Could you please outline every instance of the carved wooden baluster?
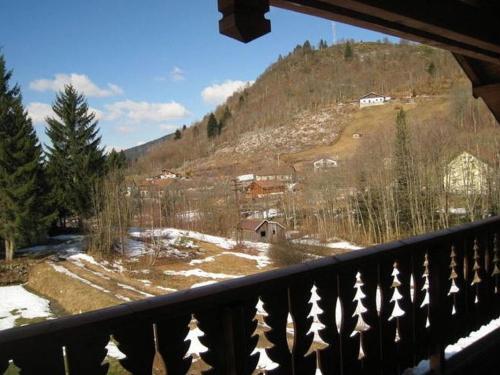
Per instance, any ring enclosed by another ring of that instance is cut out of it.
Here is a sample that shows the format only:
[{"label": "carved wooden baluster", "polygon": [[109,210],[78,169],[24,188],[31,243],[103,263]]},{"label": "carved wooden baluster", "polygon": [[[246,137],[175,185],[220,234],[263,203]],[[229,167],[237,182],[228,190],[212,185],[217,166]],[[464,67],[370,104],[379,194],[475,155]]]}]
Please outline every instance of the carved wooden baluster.
[{"label": "carved wooden baluster", "polygon": [[354,287],[356,280],[357,269],[353,268],[349,269],[345,268],[340,271],[338,284],[339,288],[339,296],[342,308],[342,324],[340,332],[340,339],[342,368],[344,373],[360,373],[362,366],[362,362],[358,359],[359,355],[359,341],[353,339],[352,334],[355,328],[357,319],[355,313],[356,308],[355,297],[355,289]]},{"label": "carved wooden baluster", "polygon": [[[364,356],[361,360],[361,365],[363,374],[376,374],[380,369],[381,348],[380,343],[381,338],[379,332],[379,312],[377,308],[377,293],[379,281],[378,267],[372,263],[360,269],[360,278],[362,285],[358,284],[365,297],[361,300],[366,310],[362,315],[363,320],[370,328],[362,331],[360,337],[362,341],[362,345]],[[362,322],[360,322],[362,327]]]},{"label": "carved wooden baluster", "polygon": [[313,333],[309,333],[314,320],[309,314],[313,305],[307,301],[310,301],[311,291],[313,285],[312,282],[301,281],[290,286],[289,291],[289,305],[290,315],[293,321],[293,342],[291,354],[293,358],[293,373],[297,375],[313,373],[316,366],[316,354],[306,355],[313,342]]},{"label": "carved wooden baluster", "polygon": [[315,353],[316,361],[316,368],[315,375],[324,375],[321,369],[320,356],[321,351],[327,348],[329,344],[325,342],[321,336],[321,333],[325,330],[326,326],[321,321],[320,317],[324,312],[319,305],[321,298],[318,294],[318,291],[316,285],[313,285],[311,292],[311,298],[309,299],[309,303],[311,307],[308,317],[313,319],[311,326],[307,334],[313,334],[313,340],[309,349],[305,356]]},{"label": "carved wooden baluster", "polygon": [[107,374],[108,370],[109,364],[103,363],[107,353],[106,345],[109,343],[109,335],[105,332],[99,332],[93,331],[92,335],[79,337],[78,340],[66,346],[66,357],[69,373],[72,375],[86,375],[91,374],[102,375]]},{"label": "carved wooden baluster", "polygon": [[209,350],[201,354],[202,360],[212,368],[204,372],[204,374],[218,374],[223,373],[247,375],[253,373],[258,361],[258,354],[251,355],[256,345],[257,339],[253,334],[256,328],[256,323],[253,318],[256,312],[255,306],[257,302],[257,295],[256,297],[233,304],[235,305],[221,307],[196,313],[199,329],[205,334],[198,340]]},{"label": "carved wooden baluster", "polygon": [[279,366],[273,370],[267,372],[269,374],[278,375],[287,375],[292,374],[291,356],[288,348],[287,335],[288,298],[288,289],[281,289],[268,294],[260,295],[268,314],[265,321],[272,328],[266,335],[267,339],[272,343],[273,347],[267,350],[267,353],[273,362],[277,363]]},{"label": "carved wooden baluster", "polygon": [[47,338],[43,341],[35,339],[30,342],[30,346],[25,348],[22,353],[15,353],[13,360],[16,366],[21,370],[19,374],[26,375],[39,375],[43,374],[58,375],[65,375],[66,373],[64,361],[63,348],[50,342],[50,338]]},{"label": "carved wooden baluster", "polygon": [[436,373],[441,374],[444,369],[444,350],[449,340],[449,334],[448,327],[450,326],[451,310],[450,300],[447,296],[449,288],[449,269],[450,261],[448,248],[451,249],[451,243],[442,241],[442,243],[434,243],[433,248],[429,250],[427,259],[428,277],[429,307],[430,352],[430,368]]},{"label": "carved wooden baluster", "polygon": [[475,287],[475,295],[474,302],[476,305],[479,301],[479,285],[482,281],[480,274],[481,267],[480,262],[479,244],[477,239],[474,240],[473,250],[474,254],[473,256],[474,262],[473,267],[472,269],[474,274],[471,286]]},{"label": "carved wooden baluster", "polygon": [[411,261],[411,268],[413,284],[413,290],[412,292],[413,298],[411,302],[412,320],[412,326],[413,348],[414,353],[413,364],[418,364],[420,361],[428,358],[429,350],[429,331],[426,327],[428,319],[428,307],[426,304],[422,309],[422,304],[427,297],[428,301],[428,290],[423,288],[428,283],[428,277],[424,277],[424,273],[428,275],[428,260],[425,251],[418,249],[412,250]]},{"label": "carved wooden baluster", "polygon": [[452,296],[452,310],[451,314],[454,315],[456,314],[457,300],[457,293],[459,293],[459,289],[457,283],[458,275],[456,271],[457,266],[456,259],[457,255],[455,251],[455,246],[452,245],[451,249],[450,258],[450,275],[449,279],[451,280],[450,290],[449,288],[448,296]]},{"label": "carved wooden baluster", "polygon": [[422,287],[422,291],[425,293],[424,298],[420,306],[422,308],[426,311],[426,321],[425,326],[427,329],[430,325],[429,314],[430,307],[429,300],[430,299],[429,294],[429,260],[427,252],[424,257],[424,265],[423,263],[424,270],[422,278],[423,278],[424,282]]},{"label": "carved wooden baluster", "polygon": [[358,318],[352,334],[353,337],[357,335],[359,336],[359,347],[358,360],[364,360],[366,356],[363,341],[364,333],[371,329],[370,325],[366,322],[363,316],[367,313],[368,309],[364,306],[363,301],[367,298],[363,291],[363,287],[364,285],[360,271],[356,275],[356,281],[355,285],[356,293],[353,300],[356,304],[356,308],[352,316]]},{"label": "carved wooden baluster", "polygon": [[184,359],[189,359],[191,363],[190,367],[187,371],[187,373],[198,373],[207,372],[213,368],[209,364],[205,362],[202,356],[204,353],[208,352],[208,348],[204,345],[203,345],[201,341],[205,334],[199,327],[199,323],[193,314],[189,323],[189,332],[184,341],[190,344],[185,354]]},{"label": "carved wooden baluster", "polygon": [[318,304],[323,313],[318,316],[319,320],[327,327],[320,331],[319,335],[328,346],[317,353],[319,365],[323,374],[340,374],[340,361],[339,338],[339,331],[336,322],[336,306],[338,294],[337,293],[337,277],[330,272],[316,280],[317,292],[320,297]]},{"label": "carved wooden baluster", "polygon": [[266,307],[262,300],[259,298],[257,305],[257,312],[254,319],[257,324],[253,337],[257,337],[257,343],[252,355],[259,354],[259,359],[254,374],[264,374],[268,371],[273,370],[279,367],[279,364],[274,362],[267,353],[267,350],[273,348],[274,344],[267,339],[267,333],[271,331],[271,327],[267,324],[266,320],[269,315],[266,310]]},{"label": "carved wooden baluster", "polygon": [[396,357],[397,359],[397,348],[395,340],[396,323],[396,319],[389,320],[392,314],[393,306],[393,302],[391,301],[393,294],[393,287],[392,289],[393,278],[392,273],[394,269],[394,260],[390,259],[384,259],[379,265],[380,306],[379,321],[379,329],[381,353],[381,372],[384,374],[396,374],[398,371]]},{"label": "carved wooden baluster", "polygon": [[149,323],[135,323],[133,324],[129,324],[113,332],[113,336],[117,343],[119,350],[126,355],[126,358],[120,360],[121,365],[130,372],[135,375],[151,375],[154,355],[155,353],[153,332]]},{"label": "carved wooden baluster", "polygon": [[404,312],[401,316],[396,318],[399,335],[399,339],[397,343],[398,357],[397,355],[398,371],[402,372],[406,369],[414,365],[414,345],[412,332],[413,328],[413,304],[411,300],[411,260],[409,252],[404,252],[398,256],[397,266],[393,272],[399,284],[397,291],[400,297],[397,301],[400,309]]},{"label": "carved wooden baluster", "polygon": [[161,320],[156,324],[157,330],[159,350],[166,364],[168,374],[186,374],[191,364],[191,356],[186,356],[190,343],[184,339],[186,338],[190,329],[189,324],[191,320],[191,315],[189,314],[177,318],[166,320]]},{"label": "carved wooden baluster", "polygon": [[404,298],[399,291],[400,286],[401,288],[401,283],[398,277],[400,273],[398,269],[398,264],[396,261],[393,266],[393,269],[392,273],[393,279],[391,287],[393,290],[393,294],[390,301],[394,303],[392,312],[390,318],[389,316],[389,321],[395,318],[396,322],[396,329],[394,339],[395,343],[400,341],[400,318],[405,315],[405,311],[401,307],[399,301]]},{"label": "carved wooden baluster", "polygon": [[500,265],[500,253],[498,241],[498,234],[496,233],[494,234],[493,243],[493,270],[491,275],[494,278],[495,288],[494,290],[495,294],[499,294],[499,287]]}]

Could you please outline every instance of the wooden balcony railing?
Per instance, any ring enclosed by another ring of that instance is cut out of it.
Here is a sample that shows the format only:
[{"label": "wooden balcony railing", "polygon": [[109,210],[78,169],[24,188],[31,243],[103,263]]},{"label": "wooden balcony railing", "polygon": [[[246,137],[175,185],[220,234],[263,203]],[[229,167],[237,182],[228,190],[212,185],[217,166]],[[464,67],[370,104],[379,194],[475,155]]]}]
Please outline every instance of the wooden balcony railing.
[{"label": "wooden balcony railing", "polygon": [[[274,364],[267,374],[314,374],[318,367],[323,374],[397,374],[425,359],[430,359],[431,369],[437,373],[445,372],[444,348],[500,315],[499,277],[500,273],[500,218],[496,217],[475,223],[294,266],[87,313],[0,332],[0,374],[5,371],[11,359],[23,374],[78,375],[106,374],[108,369],[104,362],[107,344],[111,337],[126,356],[120,363],[133,374],[187,374],[193,370],[192,362],[203,363],[207,374],[248,374],[264,372],[256,370],[264,357]],[[155,357],[154,329],[157,337],[157,348],[163,360]],[[257,342],[262,348],[256,351]]]}]

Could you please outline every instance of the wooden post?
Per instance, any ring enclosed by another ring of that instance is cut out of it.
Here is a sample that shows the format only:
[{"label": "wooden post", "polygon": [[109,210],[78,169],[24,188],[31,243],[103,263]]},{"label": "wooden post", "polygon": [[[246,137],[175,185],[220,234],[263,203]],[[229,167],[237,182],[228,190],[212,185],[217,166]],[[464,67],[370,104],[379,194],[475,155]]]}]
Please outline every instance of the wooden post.
[{"label": "wooden post", "polygon": [[224,15],[219,22],[219,27],[220,33],[227,36],[238,40],[242,42],[247,43],[264,35],[271,31],[271,26],[270,21],[265,18],[265,14],[269,11],[269,0],[218,0],[218,9]]}]

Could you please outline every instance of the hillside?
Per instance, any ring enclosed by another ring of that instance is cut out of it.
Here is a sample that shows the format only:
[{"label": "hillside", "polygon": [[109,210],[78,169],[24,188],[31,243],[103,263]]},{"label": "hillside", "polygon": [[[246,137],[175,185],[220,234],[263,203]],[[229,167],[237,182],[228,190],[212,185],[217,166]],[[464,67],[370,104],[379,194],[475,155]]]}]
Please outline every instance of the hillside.
[{"label": "hillside", "polygon": [[162,144],[168,140],[173,138],[174,134],[173,133],[167,135],[145,143],[125,150],[124,151],[127,160],[134,161],[143,156],[155,145]]},{"label": "hillside", "polygon": [[[152,173],[163,167],[175,168],[192,175],[209,176],[234,175],[263,167],[271,160],[281,159],[293,164],[319,155],[339,151],[330,148],[347,125],[354,121],[363,126],[363,115],[360,119],[357,98],[372,90],[397,99],[394,103],[406,102],[412,96],[417,98],[417,104],[428,97],[448,96],[452,90],[467,81],[450,53],[420,45],[380,43],[352,43],[352,56],[346,56],[346,44],[341,44],[319,49],[314,48],[307,42],[284,57],[280,57],[256,81],[251,87],[236,93],[214,111],[218,120],[224,123],[221,134],[214,138],[207,138],[207,115],[203,120],[188,127],[180,140],[157,141],[133,167],[131,173],[145,175]],[[300,152],[309,152],[308,158],[304,159]]]}]

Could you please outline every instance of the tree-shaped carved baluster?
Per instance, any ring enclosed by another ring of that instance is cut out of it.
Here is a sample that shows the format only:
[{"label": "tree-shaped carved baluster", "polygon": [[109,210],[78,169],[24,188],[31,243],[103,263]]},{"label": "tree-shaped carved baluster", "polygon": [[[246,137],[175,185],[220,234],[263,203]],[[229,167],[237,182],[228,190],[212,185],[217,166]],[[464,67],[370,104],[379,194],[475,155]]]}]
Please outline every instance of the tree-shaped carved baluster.
[{"label": "tree-shaped carved baluster", "polygon": [[[293,356],[293,351],[295,344],[295,324],[294,319],[291,313],[291,307],[292,309],[291,300],[291,295],[290,290],[289,288],[287,292],[288,300],[288,304],[287,327],[287,341],[288,347],[291,357],[291,359],[292,373],[295,374],[295,362]],[[291,337],[289,339],[288,337],[288,333],[290,333]],[[289,331],[288,325],[289,326],[291,326]]]},{"label": "tree-shaped carved baluster", "polygon": [[393,281],[391,287],[393,290],[393,294],[391,298],[390,302],[394,302],[394,307],[390,317],[389,316],[389,321],[396,318],[396,323],[395,342],[400,342],[400,317],[404,316],[405,314],[404,310],[400,307],[399,302],[403,297],[399,291],[399,287],[402,285],[398,277],[400,273],[398,269],[398,264],[396,261],[393,265],[393,270],[391,276],[393,277]]},{"label": "tree-shaped carved baluster", "polygon": [[317,292],[317,288],[314,284],[311,289],[311,297],[308,303],[311,304],[311,309],[307,317],[313,319],[311,326],[307,334],[313,334],[313,340],[310,347],[305,355],[309,355],[314,352],[316,356],[316,375],[322,375],[320,363],[320,357],[319,352],[329,346],[320,336],[320,331],[324,330],[327,327],[320,321],[319,316],[325,312],[320,308],[318,303],[321,299]]},{"label": "tree-shaped carved baluster", "polygon": [[268,314],[261,299],[259,297],[257,304],[257,312],[255,318],[257,322],[257,326],[253,336],[258,336],[258,340],[255,348],[251,355],[259,353],[259,360],[256,367],[254,374],[264,374],[268,371],[272,370],[280,366],[269,357],[265,349],[270,349],[274,347],[274,346],[268,339],[266,335],[271,329],[265,320],[268,316]]},{"label": "tree-shaped carved baluster", "polygon": [[459,289],[456,283],[456,279],[458,278],[458,275],[456,271],[457,264],[456,261],[456,254],[455,247],[452,245],[451,249],[450,258],[451,259],[449,269],[450,267],[450,275],[449,279],[451,280],[451,284],[450,289],[448,293],[448,296],[452,295],[453,302],[452,311],[452,315],[456,315],[456,296],[459,291]]},{"label": "tree-shaped carved baluster", "polygon": [[194,315],[192,315],[189,325],[190,330],[188,334],[185,339],[186,343],[188,340],[190,343],[189,347],[184,357],[185,358],[191,357],[192,363],[187,373],[188,375],[195,374],[199,374],[203,372],[211,369],[211,366],[205,362],[201,356],[201,354],[207,352],[209,349],[200,342],[199,338],[205,336],[198,326],[198,322]]},{"label": "tree-shaped carved baluster", "polygon": [[494,277],[495,281],[495,294],[499,294],[499,283],[500,267],[499,269],[500,261],[500,253],[498,243],[498,236],[495,232],[493,240],[493,248],[494,256],[493,261],[494,267],[492,273],[492,277]]},{"label": "tree-shaped carved baluster", "polygon": [[425,294],[424,293],[424,298],[420,306],[420,308],[426,308],[426,327],[427,329],[430,325],[429,314],[430,305],[429,284],[429,265],[428,254],[426,253],[424,257],[424,262],[423,266],[424,270],[422,277],[424,279],[424,283],[422,289],[421,289]]},{"label": "tree-shaped carved baluster", "polygon": [[480,262],[479,245],[477,239],[476,240],[475,238],[473,247],[474,255],[473,257],[474,261],[473,269],[474,275],[473,280],[471,284],[471,286],[475,286],[475,298],[474,303],[478,304],[479,300],[478,293],[479,289],[479,285],[482,281],[480,277],[480,268],[481,270]]},{"label": "tree-shaped carved baluster", "polygon": [[363,304],[363,299],[367,298],[362,289],[364,284],[362,280],[360,272],[356,273],[356,281],[355,285],[356,293],[353,300],[356,304],[356,308],[353,314],[353,317],[357,317],[357,322],[355,327],[351,335],[353,337],[359,334],[359,350],[358,359],[360,360],[364,358],[365,354],[363,346],[363,338],[364,332],[368,331],[371,327],[366,323],[362,315],[368,311]]}]

